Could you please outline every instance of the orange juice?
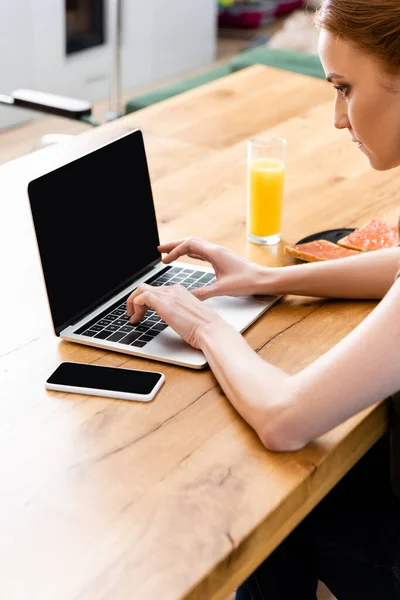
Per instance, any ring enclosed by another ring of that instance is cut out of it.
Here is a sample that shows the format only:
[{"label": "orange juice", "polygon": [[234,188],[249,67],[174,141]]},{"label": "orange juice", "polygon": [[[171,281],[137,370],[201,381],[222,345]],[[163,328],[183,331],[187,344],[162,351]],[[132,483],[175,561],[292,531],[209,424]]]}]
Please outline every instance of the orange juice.
[{"label": "orange juice", "polygon": [[282,160],[271,158],[257,158],[251,160],[249,164],[248,183],[248,233],[258,238],[262,238],[279,235],[281,232],[282,208],[283,201],[284,179],[285,168]]}]

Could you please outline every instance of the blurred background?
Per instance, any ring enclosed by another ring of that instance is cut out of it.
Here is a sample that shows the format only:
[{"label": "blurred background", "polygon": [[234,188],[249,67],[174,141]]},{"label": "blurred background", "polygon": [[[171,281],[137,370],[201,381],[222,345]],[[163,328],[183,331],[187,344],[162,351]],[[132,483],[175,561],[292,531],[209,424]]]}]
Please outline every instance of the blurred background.
[{"label": "blurred background", "polygon": [[120,115],[143,106],[139,103],[135,105],[134,99],[165,86],[179,83],[226,64],[234,57],[255,48],[285,48],[308,53],[316,53],[316,36],[308,16],[315,9],[317,2],[306,3],[302,0],[219,0],[145,0],[21,0],[2,0],[0,7],[0,164],[42,147],[44,135],[76,135],[91,126],[82,119],[50,115],[46,111],[27,109],[28,104],[23,96],[17,107],[18,95],[12,92],[26,88],[64,97],[84,100],[91,105],[92,124],[101,124],[111,118],[117,99]]}]

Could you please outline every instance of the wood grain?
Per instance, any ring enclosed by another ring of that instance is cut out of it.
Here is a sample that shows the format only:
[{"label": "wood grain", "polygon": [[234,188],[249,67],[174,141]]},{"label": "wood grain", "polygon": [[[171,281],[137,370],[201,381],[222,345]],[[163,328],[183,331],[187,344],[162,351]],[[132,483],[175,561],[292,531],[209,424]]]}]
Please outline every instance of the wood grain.
[{"label": "wood grain", "polygon": [[[396,196],[399,185],[397,172],[375,173],[344,135],[334,130],[331,123],[332,104],[326,102],[329,89],[325,82],[258,66],[81,135],[65,146],[47,148],[0,167],[0,273],[2,284],[0,308],[5,317],[0,338],[0,468],[2,487],[0,498],[0,585],[4,598],[38,600],[159,600],[224,600],[281,541],[383,433],[388,423],[384,402],[347,421],[300,452],[276,454],[266,451],[248,425],[236,414],[208,369],[200,372],[163,364],[167,382],[150,405],[44,391],[44,380],[60,361],[67,360],[154,370],[158,363],[57,340],[52,331],[26,194],[28,180],[143,125],[161,237],[164,241],[192,234],[221,243],[262,264],[277,266],[290,261],[282,252],[283,244],[319,230],[361,224],[373,215],[397,221]],[[372,302],[339,302],[286,296],[244,333],[249,345],[264,358],[293,374],[307,365],[351,331],[376,305]],[[245,239],[245,138],[258,133],[276,133],[289,139],[282,245],[272,248],[256,247]]]},{"label": "wood grain", "polygon": [[289,81],[286,71],[256,65],[184,93],[134,114],[133,117],[145,133],[152,133],[217,149],[228,147],[253,135],[258,132],[282,122],[332,97],[332,92],[328,85],[319,80],[292,73]]}]

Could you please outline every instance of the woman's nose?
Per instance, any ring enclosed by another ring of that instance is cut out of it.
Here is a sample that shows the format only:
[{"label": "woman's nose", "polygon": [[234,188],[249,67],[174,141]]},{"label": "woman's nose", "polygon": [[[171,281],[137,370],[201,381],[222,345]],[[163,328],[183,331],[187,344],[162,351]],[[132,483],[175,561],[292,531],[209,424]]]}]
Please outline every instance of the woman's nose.
[{"label": "woman's nose", "polygon": [[350,128],[350,122],[348,117],[347,104],[346,100],[342,97],[338,96],[335,103],[334,120],[334,125],[337,129],[341,129]]}]

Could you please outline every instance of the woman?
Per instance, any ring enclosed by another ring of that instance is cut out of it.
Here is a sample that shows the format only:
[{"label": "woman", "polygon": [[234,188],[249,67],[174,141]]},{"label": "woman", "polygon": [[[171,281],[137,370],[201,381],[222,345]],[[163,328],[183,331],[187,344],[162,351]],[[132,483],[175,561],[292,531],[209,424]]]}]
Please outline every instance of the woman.
[{"label": "woman", "polygon": [[[150,306],[191,345],[203,351],[213,372],[231,403],[256,432],[265,446],[273,451],[292,451],[300,448],[356,413],[400,390],[400,280],[394,280],[400,268],[400,249],[394,248],[328,262],[278,268],[264,268],[210,243],[192,238],[159,246],[166,265],[184,255],[209,261],[216,272],[216,282],[207,288],[189,292],[182,287],[153,288],[143,284],[128,298],[127,309],[133,321],[139,321]],[[238,590],[237,600],[315,600],[318,579],[323,580],[339,600],[389,600],[400,597],[400,501],[394,495],[390,485],[387,440],[383,437],[320,504]],[[385,170],[400,166],[400,0],[325,0],[317,16],[320,31],[319,52],[327,79],[336,88],[335,127],[349,130],[351,139],[365,155],[374,169]],[[336,298],[382,299],[373,312],[351,333],[333,348],[296,375],[290,375],[264,361],[249,347],[244,338],[201,301],[213,295],[292,294]]]}]

